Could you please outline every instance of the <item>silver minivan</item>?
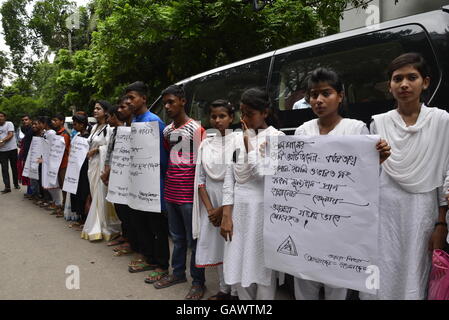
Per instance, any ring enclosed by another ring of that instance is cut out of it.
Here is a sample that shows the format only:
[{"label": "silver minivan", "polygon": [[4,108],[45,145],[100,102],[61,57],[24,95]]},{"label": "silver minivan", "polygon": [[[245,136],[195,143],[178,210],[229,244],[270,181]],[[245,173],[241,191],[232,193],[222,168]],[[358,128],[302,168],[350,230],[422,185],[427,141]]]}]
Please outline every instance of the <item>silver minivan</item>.
[{"label": "silver minivan", "polygon": [[[239,100],[243,90],[255,86],[265,88],[269,93],[272,100],[272,106],[280,120],[282,130],[288,134],[304,122],[312,119],[314,115],[304,102],[306,79],[309,73],[317,67],[331,67],[340,74],[344,82],[348,108],[347,117],[358,119],[368,123],[372,115],[384,112],[394,108],[394,102],[388,91],[386,69],[390,62],[396,57],[405,52],[420,52],[430,64],[432,72],[431,85],[424,98],[430,106],[446,107],[449,100],[449,5],[438,10],[381,23],[377,30],[362,28],[317,39],[270,52],[195,75],[177,83],[184,86],[187,97],[187,113],[191,117],[200,121],[205,128],[209,127],[207,108],[214,99],[227,99],[236,106],[235,126],[239,126]],[[169,122],[159,98],[151,107],[153,112],[160,116],[165,122]]]}]

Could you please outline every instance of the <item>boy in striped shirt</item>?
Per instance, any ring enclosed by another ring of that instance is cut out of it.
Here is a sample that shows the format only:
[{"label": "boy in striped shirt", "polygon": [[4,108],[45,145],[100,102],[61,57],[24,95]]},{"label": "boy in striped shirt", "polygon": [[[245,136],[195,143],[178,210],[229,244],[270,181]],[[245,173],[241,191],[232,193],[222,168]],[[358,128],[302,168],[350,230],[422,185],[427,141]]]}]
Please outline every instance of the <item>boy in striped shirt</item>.
[{"label": "boy in striped shirt", "polygon": [[165,183],[165,194],[166,208],[168,213],[169,229],[174,245],[172,257],[173,274],[167,276],[154,284],[156,288],[165,288],[178,283],[186,282],[186,265],[187,247],[191,248],[190,274],[193,279],[191,288],[185,299],[198,300],[203,297],[205,289],[205,281],[204,268],[197,268],[195,264],[196,242],[192,236],[192,215],[195,171],[197,150],[201,142],[204,130],[199,123],[188,117],[185,111],[186,100],[184,91],[181,86],[173,85],[162,91],[163,104],[168,116],[174,121],[163,130],[164,140],[170,152]]}]

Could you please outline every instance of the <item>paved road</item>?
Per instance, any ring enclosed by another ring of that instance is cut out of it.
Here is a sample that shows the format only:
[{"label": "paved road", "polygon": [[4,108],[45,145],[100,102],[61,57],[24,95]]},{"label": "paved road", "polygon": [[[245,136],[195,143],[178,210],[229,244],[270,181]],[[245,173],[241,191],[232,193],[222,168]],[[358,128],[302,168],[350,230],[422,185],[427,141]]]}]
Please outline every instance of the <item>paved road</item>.
[{"label": "paved road", "polygon": [[[190,282],[176,285],[169,288],[156,290],[152,285],[143,282],[147,272],[132,274],[128,272],[127,265],[130,260],[130,256],[114,257],[111,248],[106,246],[105,241],[97,242],[90,242],[80,238],[80,233],[68,227],[68,222],[61,218],[56,218],[47,211],[36,206],[29,200],[23,198],[23,189],[0,196],[0,299],[112,299],[142,299],[146,300],[177,299],[183,299],[190,287]],[[66,268],[71,265],[78,266],[80,273],[80,289],[74,289],[70,290],[66,288],[66,279],[73,275],[73,271],[66,275]],[[216,268],[206,268],[207,289],[206,297],[216,293],[218,289]],[[281,289],[278,293],[278,299],[288,298],[288,294]]]},{"label": "paved road", "polygon": [[[23,198],[23,189],[0,196],[0,299],[153,299],[183,299],[190,286],[190,282],[176,285],[169,288],[156,290],[152,285],[143,282],[147,272],[132,274],[128,272],[127,265],[131,259],[127,256],[113,257],[111,248],[107,247],[105,241],[99,242],[90,242],[80,238],[80,233],[68,227],[68,222],[61,218],[56,218],[47,211],[36,206],[29,200]],[[70,290],[66,289],[66,279],[74,273],[66,274],[66,268],[70,265],[79,266],[80,276],[80,290]],[[206,275],[208,291],[205,296],[213,294],[218,290],[216,268],[207,268]]]}]

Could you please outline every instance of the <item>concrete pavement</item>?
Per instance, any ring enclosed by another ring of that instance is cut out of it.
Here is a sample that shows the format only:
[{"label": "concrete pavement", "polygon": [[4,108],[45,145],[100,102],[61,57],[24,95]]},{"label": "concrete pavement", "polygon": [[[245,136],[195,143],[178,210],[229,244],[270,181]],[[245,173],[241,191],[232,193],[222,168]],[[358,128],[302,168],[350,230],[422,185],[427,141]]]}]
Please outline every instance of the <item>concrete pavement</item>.
[{"label": "concrete pavement", "polygon": [[[106,246],[106,241],[90,242],[80,238],[80,232],[68,227],[69,223],[62,218],[56,218],[46,210],[38,207],[23,196],[25,186],[20,190],[13,189],[11,193],[0,196],[0,299],[15,299],[84,300],[106,299],[137,300],[183,300],[190,287],[191,277],[188,282],[163,289],[156,289],[151,285],[143,282],[148,272],[132,274],[128,272],[128,264],[132,256],[113,257],[111,248]],[[206,268],[206,298],[218,292],[218,280],[216,268]],[[73,283],[74,271],[68,266],[76,266],[79,271],[79,289],[67,289],[66,282]],[[277,291],[277,299],[289,299],[288,293],[285,289]]]},{"label": "concrete pavement", "polygon": [[[149,300],[174,299],[183,299],[190,287],[190,277],[189,282],[176,285],[169,288],[156,290],[152,285],[144,283],[144,279],[148,272],[132,274],[128,272],[127,267],[131,256],[113,257],[111,248],[106,246],[106,241],[90,242],[80,238],[80,232],[67,227],[69,223],[62,218],[56,218],[46,210],[38,207],[23,197],[24,190],[14,190],[10,193],[0,196],[0,299],[139,299]],[[206,269],[207,288],[206,297],[216,293],[218,289],[216,268]],[[74,289],[70,290],[66,288],[66,279],[75,275],[71,270],[66,274],[67,267],[73,265],[79,268],[80,289]]]}]

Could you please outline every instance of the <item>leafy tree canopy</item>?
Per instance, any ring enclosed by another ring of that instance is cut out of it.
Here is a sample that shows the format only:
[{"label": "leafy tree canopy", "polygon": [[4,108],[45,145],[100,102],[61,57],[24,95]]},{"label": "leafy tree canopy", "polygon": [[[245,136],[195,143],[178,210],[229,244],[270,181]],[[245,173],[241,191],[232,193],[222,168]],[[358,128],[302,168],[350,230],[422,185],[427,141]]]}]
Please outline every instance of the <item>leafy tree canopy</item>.
[{"label": "leafy tree canopy", "polygon": [[[259,4],[266,2],[265,6],[254,7],[254,0],[93,0],[85,7],[77,9],[72,1],[64,0],[6,0],[0,9],[5,38],[11,52],[11,66],[20,81],[4,89],[4,97],[0,109],[15,96],[29,97],[45,108],[67,112],[72,108],[89,110],[94,100],[100,98],[115,100],[120,94],[124,86],[133,81],[142,80],[150,85],[152,99],[166,86],[196,73],[272,50],[337,32],[341,15],[347,6],[365,6],[371,1],[355,0],[285,0],[255,1]],[[0,53],[0,78],[8,66],[8,60],[4,65]],[[47,60],[51,52],[57,56],[52,63]],[[26,9],[33,4],[32,10]],[[27,86],[19,82],[27,82]]]}]

